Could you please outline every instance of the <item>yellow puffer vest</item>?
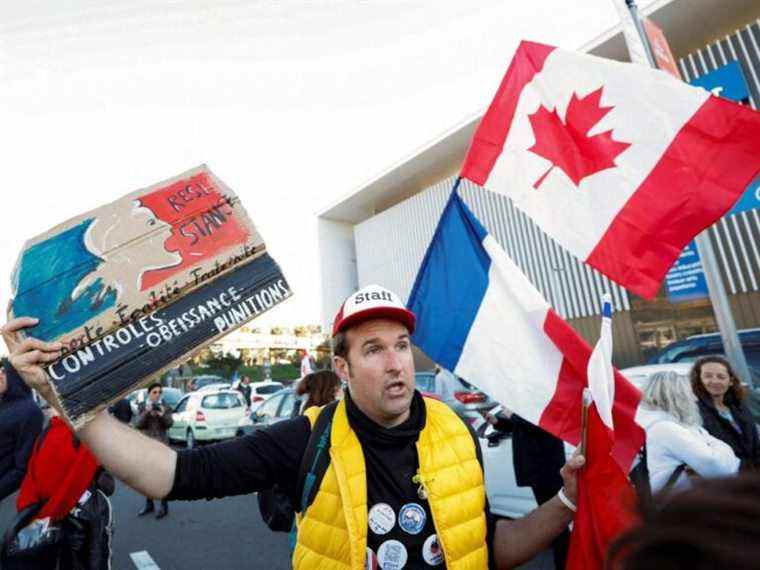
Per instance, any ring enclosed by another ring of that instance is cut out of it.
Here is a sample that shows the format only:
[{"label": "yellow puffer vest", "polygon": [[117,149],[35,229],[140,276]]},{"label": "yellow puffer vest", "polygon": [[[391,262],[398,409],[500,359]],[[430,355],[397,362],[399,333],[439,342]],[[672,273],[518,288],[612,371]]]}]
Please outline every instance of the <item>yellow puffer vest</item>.
[{"label": "yellow puffer vest", "polygon": [[[417,442],[420,474],[424,483],[438,538],[444,552],[447,568],[454,570],[484,569],[489,565],[486,539],[485,494],[483,472],[476,454],[475,444],[469,430],[448,406],[437,400],[425,398],[426,422]],[[292,566],[297,569],[342,569],[363,570],[365,566],[367,535],[367,500],[365,463],[360,443],[348,422],[345,400],[336,407],[331,430],[330,462],[315,498],[303,517],[298,516],[298,535]],[[305,412],[313,426],[321,409],[311,408]]]}]

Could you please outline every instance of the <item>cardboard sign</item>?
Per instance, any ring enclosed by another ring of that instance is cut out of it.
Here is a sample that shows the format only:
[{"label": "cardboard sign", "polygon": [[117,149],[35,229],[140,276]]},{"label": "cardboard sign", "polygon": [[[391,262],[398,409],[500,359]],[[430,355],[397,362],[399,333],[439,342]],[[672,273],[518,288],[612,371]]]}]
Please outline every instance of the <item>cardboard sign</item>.
[{"label": "cardboard sign", "polygon": [[234,193],[203,165],[169,180],[132,193],[112,203],[72,219],[27,242],[14,269],[12,315],[37,317],[41,322],[27,332],[32,337],[64,343],[61,359],[48,368],[51,384],[69,421],[79,427],[93,414],[231,330],[252,319],[292,295],[278,264],[268,256],[264,242]]}]

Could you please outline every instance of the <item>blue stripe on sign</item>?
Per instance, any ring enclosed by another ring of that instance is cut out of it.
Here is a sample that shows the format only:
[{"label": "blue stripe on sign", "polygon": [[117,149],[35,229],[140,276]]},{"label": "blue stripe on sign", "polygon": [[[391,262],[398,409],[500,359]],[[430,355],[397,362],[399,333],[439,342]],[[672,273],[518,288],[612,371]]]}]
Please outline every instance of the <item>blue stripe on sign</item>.
[{"label": "blue stripe on sign", "polygon": [[488,275],[491,261],[482,244],[483,239],[489,234],[457,194],[458,181],[447,203],[419,271],[409,298],[408,307],[417,317],[416,330],[411,340],[435,362],[450,370],[455,370],[471,327],[475,319],[488,285]]}]

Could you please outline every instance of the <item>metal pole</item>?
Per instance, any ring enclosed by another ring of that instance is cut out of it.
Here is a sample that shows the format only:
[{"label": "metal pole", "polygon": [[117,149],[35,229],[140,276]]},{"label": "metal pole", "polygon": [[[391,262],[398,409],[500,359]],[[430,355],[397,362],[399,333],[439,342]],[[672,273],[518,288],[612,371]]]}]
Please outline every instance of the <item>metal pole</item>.
[{"label": "metal pole", "polygon": [[[740,379],[746,382],[752,389],[753,381],[742,346],[739,339],[725,287],[721,277],[717,259],[707,229],[696,237],[696,244],[703,266],[709,295],[724,348],[724,353],[734,368]],[[651,67],[657,68],[648,39],[646,35],[634,0],[625,0],[627,7],[636,29],[647,60]],[[635,50],[631,49],[630,42],[636,40],[626,34],[626,40],[633,60]],[[643,61],[634,61],[634,63],[646,63]]]},{"label": "metal pole", "polygon": [[[653,53],[645,32],[637,7],[634,0],[626,0],[626,4],[629,11],[642,46],[644,55],[645,55],[650,67],[657,68]],[[639,63],[643,64],[646,62],[640,61],[635,61],[632,63]],[[627,37],[627,41],[629,41],[633,38]]]},{"label": "metal pole", "polygon": [[719,267],[713,246],[709,236],[709,231],[705,230],[697,236],[695,240],[703,265],[709,295],[722,340],[725,354],[741,380],[745,381],[752,388],[754,387],[753,380],[739,337],[724,284],[719,272]]}]

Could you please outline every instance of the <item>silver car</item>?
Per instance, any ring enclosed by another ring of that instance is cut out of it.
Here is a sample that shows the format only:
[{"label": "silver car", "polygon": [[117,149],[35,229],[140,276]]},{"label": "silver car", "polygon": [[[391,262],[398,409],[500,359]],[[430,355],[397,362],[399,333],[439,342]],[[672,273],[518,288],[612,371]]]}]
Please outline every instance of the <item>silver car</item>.
[{"label": "silver car", "polygon": [[415,377],[415,383],[418,390],[425,396],[438,399],[449,405],[456,413],[471,425],[483,417],[488,410],[496,406],[496,402],[492,400],[482,391],[445,369],[441,369],[438,373],[432,372],[416,372]]}]

